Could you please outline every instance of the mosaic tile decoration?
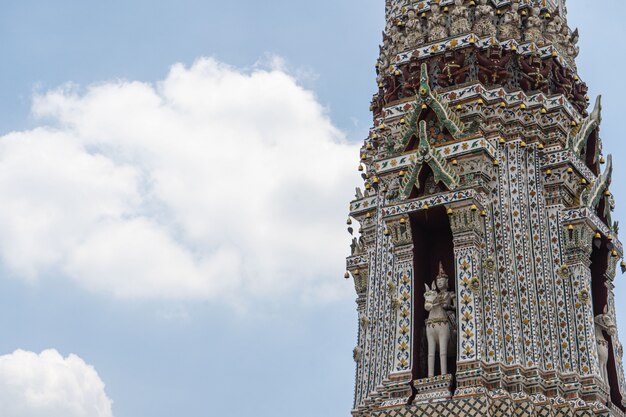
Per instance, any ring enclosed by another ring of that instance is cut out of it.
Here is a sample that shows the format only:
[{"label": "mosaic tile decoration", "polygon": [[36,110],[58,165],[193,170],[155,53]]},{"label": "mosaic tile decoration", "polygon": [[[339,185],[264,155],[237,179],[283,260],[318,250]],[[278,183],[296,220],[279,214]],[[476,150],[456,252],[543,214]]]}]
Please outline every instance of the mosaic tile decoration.
[{"label": "mosaic tile decoration", "polygon": [[[372,103],[373,125],[358,157],[364,185],[349,206],[350,232],[354,234],[353,253],[346,260],[347,278],[352,278],[357,296],[358,334],[353,356],[356,361],[353,417],[464,416],[571,417],[624,416],[625,404],[617,404],[611,390],[626,398],[626,380],[623,367],[623,348],[614,324],[616,265],[623,262],[624,250],[611,214],[615,202],[610,191],[613,161],[610,155],[604,157],[600,135],[601,101],[588,113],[587,89],[576,73],[577,34],[568,27],[564,0],[538,0],[440,1],[437,9],[432,1],[386,0],[386,24],[378,67],[379,90]],[[456,336],[456,368],[448,375],[412,380],[425,373],[422,367],[425,323],[416,303],[436,277],[426,277],[415,252],[432,243],[450,253],[441,254],[448,264],[451,292],[440,293],[457,300],[446,319]],[[436,221],[440,236],[414,235],[421,225]],[[603,376],[604,357],[611,355],[607,381]],[[507,83],[499,82],[497,71],[507,70]],[[494,77],[477,77],[480,70]]]}]

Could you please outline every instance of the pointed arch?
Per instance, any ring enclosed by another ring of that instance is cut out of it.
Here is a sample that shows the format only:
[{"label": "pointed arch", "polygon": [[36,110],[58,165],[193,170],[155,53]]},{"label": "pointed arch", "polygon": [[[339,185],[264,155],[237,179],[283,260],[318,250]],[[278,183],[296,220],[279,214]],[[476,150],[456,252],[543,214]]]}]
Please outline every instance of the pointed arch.
[{"label": "pointed arch", "polygon": [[451,140],[459,140],[465,127],[461,121],[429,86],[427,64],[422,64],[421,69],[420,86],[419,93],[413,106],[413,110],[405,123],[405,127],[402,132],[402,145],[406,151],[416,149],[415,161],[400,183],[400,193],[403,200],[415,195],[414,188],[420,189],[418,178],[423,169],[427,167],[432,171],[435,184],[441,183],[449,191],[456,189],[459,183],[459,177],[444,157],[442,157],[437,148],[432,147],[427,122],[436,119],[442,131],[450,135]]},{"label": "pointed arch", "polygon": [[612,181],[613,165],[612,155],[608,155],[607,160],[607,165],[605,170],[593,184],[589,191],[584,191],[581,197],[584,204],[589,208],[595,211],[599,218],[602,219],[610,228],[610,211],[613,205],[612,198],[607,192]]},{"label": "pointed arch", "polygon": [[583,158],[587,166],[595,175],[599,175],[599,162],[601,147],[601,143],[599,135],[599,128],[602,120],[601,113],[602,111],[601,96],[598,96],[593,112],[586,118],[578,130],[573,134],[568,137],[568,147],[578,156]]},{"label": "pointed arch", "polygon": [[448,163],[440,154],[438,150],[431,147],[428,138],[428,134],[425,121],[421,121],[419,125],[419,144],[417,150],[416,161],[400,184],[400,188],[401,196],[405,199],[409,199],[417,183],[419,189],[418,177],[423,168],[427,166],[432,170],[435,184],[441,183],[449,190],[453,190],[458,186],[459,180],[458,176],[452,169]]},{"label": "pointed arch", "polygon": [[419,171],[416,181],[408,198],[410,199],[423,197],[428,194],[435,194],[443,192],[450,191],[441,181],[437,181],[434,173],[430,165],[424,163]]},{"label": "pointed arch", "polygon": [[[424,307],[424,285],[433,285],[441,264],[449,279],[448,288],[453,292],[455,288],[455,264],[453,236],[449,218],[444,206],[437,206],[411,214],[411,227],[413,246],[413,286],[416,290],[413,294],[413,303],[415,307],[413,311],[413,338],[416,342],[413,346],[413,359],[412,378],[416,380],[428,377],[427,357],[428,353],[425,320],[429,317]],[[447,365],[449,374],[456,374],[457,362],[456,352],[450,350]]]}]

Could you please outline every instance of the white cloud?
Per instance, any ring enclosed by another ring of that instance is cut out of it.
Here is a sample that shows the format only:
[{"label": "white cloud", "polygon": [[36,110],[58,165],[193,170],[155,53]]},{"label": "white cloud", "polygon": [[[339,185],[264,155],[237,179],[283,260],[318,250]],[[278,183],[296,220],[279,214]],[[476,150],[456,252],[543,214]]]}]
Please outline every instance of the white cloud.
[{"label": "white cloud", "polygon": [[90,86],[84,92],[71,85],[34,98],[33,113],[47,122],[42,128],[0,136],[0,255],[6,267],[19,276],[35,281],[48,273],[61,274],[90,290],[125,298],[223,299],[242,304],[251,297],[295,296],[313,301],[347,295],[350,288],[341,278],[348,239],[344,228],[347,204],[357,180],[358,147],[347,142],[315,97],[279,66],[268,69],[238,70],[211,59],[201,59],[192,66],[174,65],[166,79],[157,84],[119,81]]},{"label": "white cloud", "polygon": [[18,350],[11,354],[0,356],[0,415],[14,417],[112,417],[111,402],[104,390],[104,384],[93,367],[86,364],[80,357],[73,355],[64,358],[55,350],[47,350],[39,354]]}]

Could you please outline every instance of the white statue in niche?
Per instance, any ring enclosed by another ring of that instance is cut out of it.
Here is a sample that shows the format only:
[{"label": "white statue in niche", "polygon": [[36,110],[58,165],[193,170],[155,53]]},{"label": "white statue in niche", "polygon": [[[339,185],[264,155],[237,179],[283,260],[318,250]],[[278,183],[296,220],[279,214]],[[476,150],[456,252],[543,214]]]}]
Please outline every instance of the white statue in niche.
[{"label": "white statue in niche", "polygon": [[454,311],[456,307],[455,302],[456,296],[454,292],[448,290],[448,277],[443,268],[441,263],[438,274],[430,289],[425,283],[425,308],[429,313],[428,319],[425,321],[428,346],[428,377],[434,377],[436,352],[439,351],[441,374],[444,375],[448,373],[447,366],[447,358],[449,353],[454,353],[453,335],[456,321]]},{"label": "white statue in niche", "polygon": [[595,318],[595,333],[597,344],[598,353],[601,376],[606,384],[609,385],[609,380],[607,366],[609,355],[609,343],[604,336],[604,330],[611,336],[616,335],[616,326],[615,321],[612,316],[608,312],[608,306],[605,306],[603,314],[597,315]]}]

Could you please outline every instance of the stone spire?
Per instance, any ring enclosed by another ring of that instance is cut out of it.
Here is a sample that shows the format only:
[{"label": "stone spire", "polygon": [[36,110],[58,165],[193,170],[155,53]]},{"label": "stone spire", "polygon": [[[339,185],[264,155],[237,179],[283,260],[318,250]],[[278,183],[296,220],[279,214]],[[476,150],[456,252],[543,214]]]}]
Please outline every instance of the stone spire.
[{"label": "stone spire", "polygon": [[[615,266],[624,253],[612,215],[615,204],[611,191],[613,159],[604,156],[600,131],[600,100],[590,115],[588,89],[576,70],[578,32],[567,26],[564,0],[386,0],[386,26],[377,67],[376,91],[372,100],[373,125],[362,147],[358,166],[363,182],[350,206],[349,231],[356,234],[345,277],[354,279],[359,323],[356,360],[355,417],[381,417],[423,415],[456,416],[601,416],[624,417],[626,393],[621,344],[615,323]],[[444,265],[451,278],[445,298],[434,293],[431,282]],[[437,362],[446,375],[429,376],[435,347],[426,341],[451,342],[449,350],[439,346]]]}]

